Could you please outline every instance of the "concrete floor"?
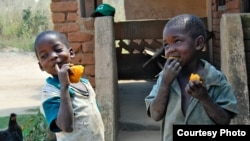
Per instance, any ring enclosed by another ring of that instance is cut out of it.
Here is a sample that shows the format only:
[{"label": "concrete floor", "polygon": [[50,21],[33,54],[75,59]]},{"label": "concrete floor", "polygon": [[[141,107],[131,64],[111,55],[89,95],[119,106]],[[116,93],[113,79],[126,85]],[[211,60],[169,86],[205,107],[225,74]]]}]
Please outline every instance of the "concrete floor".
[{"label": "concrete floor", "polygon": [[120,129],[118,135],[118,141],[160,141],[160,126],[161,122],[155,122],[147,116],[146,111],[146,109],[144,99],[149,93],[155,81],[151,80],[120,80],[118,84],[119,84],[119,88],[120,108],[121,116],[119,120],[120,124]]}]

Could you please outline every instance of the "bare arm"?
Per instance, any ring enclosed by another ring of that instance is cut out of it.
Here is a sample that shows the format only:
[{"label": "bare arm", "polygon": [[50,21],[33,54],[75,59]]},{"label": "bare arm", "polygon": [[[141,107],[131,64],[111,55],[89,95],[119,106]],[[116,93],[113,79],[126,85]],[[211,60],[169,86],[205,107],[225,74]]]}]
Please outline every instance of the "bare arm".
[{"label": "bare arm", "polygon": [[168,97],[170,88],[170,86],[166,84],[163,81],[160,86],[160,88],[157,95],[150,105],[149,110],[150,110],[150,114],[151,118],[155,120],[155,121],[159,121],[160,120],[164,117],[167,106],[168,101]]},{"label": "bare arm", "polygon": [[68,91],[69,84],[70,84],[68,76],[68,69],[70,68],[69,65],[63,65],[61,69],[58,68],[58,66],[57,65],[58,74],[59,79],[61,87],[60,92],[60,97],[61,101],[57,117],[56,122],[57,126],[62,130],[66,132],[72,132],[73,130],[73,124],[74,120],[73,109],[71,101],[69,92]]},{"label": "bare arm", "polygon": [[176,60],[167,60],[164,67],[163,72],[162,80],[160,86],[159,90],[155,98],[150,105],[149,109],[151,118],[157,121],[161,120],[165,115],[166,110],[167,108],[170,89],[171,84],[178,74],[181,69],[181,67],[178,61]]},{"label": "bare arm", "polygon": [[211,119],[217,124],[225,125],[230,123],[231,116],[232,116],[230,112],[225,110],[216,103],[215,102],[208,94],[207,90],[206,90],[205,86],[197,81],[193,82],[190,81],[187,86],[186,88],[186,92],[188,93],[199,100],[203,106],[206,112]]},{"label": "bare arm", "polygon": [[213,99],[210,98],[212,97],[207,97],[209,98],[200,101],[204,107],[205,110],[211,119],[217,124],[226,125],[230,123],[231,115],[230,113],[221,107],[216,103],[215,103]]}]

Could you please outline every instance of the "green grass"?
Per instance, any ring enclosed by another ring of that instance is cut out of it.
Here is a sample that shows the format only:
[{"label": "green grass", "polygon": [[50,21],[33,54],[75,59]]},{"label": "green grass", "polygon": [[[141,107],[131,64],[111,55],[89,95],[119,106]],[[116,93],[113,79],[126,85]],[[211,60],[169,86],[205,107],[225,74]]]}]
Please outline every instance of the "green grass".
[{"label": "green grass", "polygon": [[11,47],[12,48],[17,48],[21,51],[33,51],[33,43],[35,38],[41,31],[49,29],[52,29],[53,25],[51,18],[50,4],[51,0],[0,0],[0,10],[1,8],[0,17],[0,49]]},{"label": "green grass", "polygon": [[[39,109],[30,109],[30,111],[37,112],[36,114],[23,114],[17,115],[17,123],[21,126],[24,139],[24,141],[45,141],[47,137],[48,129],[47,125],[43,116],[40,112]],[[0,129],[3,130],[7,128],[8,126],[9,120],[9,116],[3,116],[5,117],[0,117]]]},{"label": "green grass", "polygon": [[[29,122],[30,117],[34,116],[34,114],[25,114],[23,115],[17,115],[17,123],[22,127],[27,123]],[[0,129],[4,129],[8,127],[9,120],[9,116],[3,116],[5,117],[0,117]]]}]

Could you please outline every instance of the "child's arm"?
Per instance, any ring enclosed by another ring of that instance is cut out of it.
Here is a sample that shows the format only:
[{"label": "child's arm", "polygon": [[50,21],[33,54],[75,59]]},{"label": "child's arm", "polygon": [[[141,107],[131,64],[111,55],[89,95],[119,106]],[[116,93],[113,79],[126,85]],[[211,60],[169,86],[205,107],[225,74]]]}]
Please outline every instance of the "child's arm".
[{"label": "child's arm", "polygon": [[181,69],[181,67],[178,61],[176,60],[170,61],[172,60],[167,60],[164,67],[162,77],[162,79],[160,83],[160,87],[158,92],[155,98],[150,105],[149,109],[150,111],[150,117],[156,121],[157,121],[161,120],[164,116],[167,108],[167,106],[170,90],[171,83],[172,83],[180,71]]},{"label": "child's arm", "polygon": [[211,97],[208,97],[200,101],[202,104],[205,110],[211,119],[217,124],[225,125],[229,124],[232,117],[231,113],[228,111],[227,111],[221,107],[216,103],[215,102]]},{"label": "child's arm", "polygon": [[59,81],[61,86],[60,93],[60,97],[61,101],[57,117],[56,122],[57,126],[62,130],[66,132],[72,132],[73,130],[73,124],[74,120],[73,109],[71,101],[69,91],[68,93],[68,88],[70,83],[68,73],[69,68],[70,70],[70,65],[68,64],[66,64],[62,66],[60,70],[56,64],[56,67],[58,74]]},{"label": "child's arm", "polygon": [[199,100],[203,106],[206,112],[211,119],[217,124],[223,124],[221,125],[229,124],[232,117],[231,113],[228,111],[227,111],[221,107],[209,96],[206,88],[203,84],[198,81],[189,81],[189,82],[185,90],[186,90],[187,94],[188,93]]}]

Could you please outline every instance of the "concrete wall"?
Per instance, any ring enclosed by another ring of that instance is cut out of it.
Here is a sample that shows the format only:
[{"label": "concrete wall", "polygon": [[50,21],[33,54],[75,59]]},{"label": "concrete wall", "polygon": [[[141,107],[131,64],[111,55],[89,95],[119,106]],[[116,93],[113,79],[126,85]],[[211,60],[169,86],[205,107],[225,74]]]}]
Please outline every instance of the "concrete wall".
[{"label": "concrete wall", "polygon": [[[85,68],[84,77],[89,79],[96,92],[98,102],[101,108],[101,112],[103,119],[105,127],[105,141],[115,141],[118,127],[117,127],[119,111],[117,110],[119,109],[117,97],[118,96],[117,89],[118,88],[117,83],[118,83],[117,79],[115,52],[113,32],[113,18],[109,17],[110,18],[97,18],[95,19],[87,17],[82,19],[80,12],[80,4],[79,0],[52,0],[51,2],[52,20],[54,24],[54,30],[58,31],[66,35],[76,55],[74,59],[72,59],[72,64],[82,64]],[[90,5],[94,1],[88,1]],[[101,28],[94,28],[95,26]],[[104,33],[107,36],[103,36]]]},{"label": "concrete wall", "polygon": [[220,7],[217,2],[217,0],[212,0],[211,4],[212,6],[212,29],[215,34],[212,45],[213,49],[212,53],[213,57],[213,64],[218,68],[220,68],[221,62],[220,60],[221,56],[220,47],[221,43],[220,38],[220,24],[221,18],[224,13],[239,13],[243,11],[242,6],[244,5],[243,1],[245,0],[226,0],[226,5],[225,3],[224,7]]},{"label": "concrete wall", "polygon": [[117,0],[103,0],[104,3],[108,3],[117,9],[116,10],[115,21],[135,20],[148,19],[167,19],[179,14],[185,13],[189,13],[194,14],[201,17],[206,17],[207,15],[207,9],[206,0],[173,0],[175,1],[169,0]]},{"label": "concrete wall", "polygon": [[97,87],[96,89],[97,97],[101,106],[101,112],[105,127],[105,141],[115,141],[117,137],[118,129],[118,120],[120,112],[119,113],[118,88],[118,83],[116,55],[115,43],[114,32],[113,21],[114,23],[113,17],[97,17],[95,20],[95,32],[96,30],[95,37],[95,55],[96,63],[95,61],[96,71],[95,70],[96,78],[96,83]]},{"label": "concrete wall", "polygon": [[238,14],[223,14],[221,20],[220,24],[221,30],[220,38],[221,40],[221,52],[223,52],[223,57],[221,57],[221,68],[222,72],[224,72],[233,88],[237,99],[238,101],[238,110],[239,114],[238,115],[232,122],[232,124],[250,124],[250,119],[249,114],[250,116],[249,103],[249,95],[247,71],[247,62],[245,53],[244,36],[243,31],[244,27],[242,25],[242,18],[248,18],[250,21],[250,14],[246,14],[242,15]]},{"label": "concrete wall", "polygon": [[[95,19],[88,17],[82,18],[80,14],[80,9],[79,0],[51,0],[52,21],[54,25],[54,30],[60,31],[66,35],[77,57],[73,61],[74,64],[81,64],[85,66],[85,77],[89,79],[94,88],[96,88],[97,98],[103,111],[102,113],[106,127],[106,140],[111,141],[115,140],[117,124],[116,123],[117,118],[115,114],[119,114],[113,106],[119,104],[115,102],[116,86],[115,70],[111,71],[110,67],[116,67],[110,64],[116,62],[110,62],[106,65],[111,65],[111,66],[107,68],[112,76],[108,76],[107,74],[98,76],[98,84],[96,85],[96,75],[98,71],[103,71],[102,67],[96,68],[96,63],[97,59],[103,61],[111,58],[96,56],[95,50],[95,26],[101,25],[102,21],[104,24],[106,20],[97,20],[101,23],[94,25]],[[202,17],[206,17],[206,1],[196,0],[174,0],[176,1],[166,0],[162,1],[158,0],[136,0],[136,2],[132,0],[103,0],[104,4],[106,2],[114,6],[116,9],[115,21],[129,20],[152,19],[160,19],[164,18],[166,19],[181,13],[191,13]],[[216,10],[216,0],[209,0],[211,2],[213,13],[212,12],[213,22],[212,30],[216,32],[216,37],[213,43],[214,47],[214,57],[218,67],[220,66],[220,25],[220,19],[223,12]],[[240,0],[231,0],[227,2],[227,6],[228,12],[239,12],[240,7],[241,3]],[[99,41],[104,41],[113,38],[108,36],[101,36],[101,34],[97,34],[101,40]],[[108,90],[100,82],[106,83],[104,82],[108,78],[106,85],[111,88],[109,92],[101,90],[105,89]],[[236,90],[240,89],[232,78],[232,83]],[[239,98],[243,94],[247,97],[245,88],[243,93],[237,93]],[[106,47],[113,47],[112,42],[108,42],[112,45]],[[222,68],[229,69],[229,65]],[[247,79],[244,76],[239,79]],[[107,57],[114,57],[112,54]],[[102,47],[102,44],[96,46]],[[106,50],[112,52],[109,48]],[[107,21],[111,24],[110,20]],[[109,100],[115,100],[113,101],[107,101]],[[99,62],[98,64],[103,64]]]}]

